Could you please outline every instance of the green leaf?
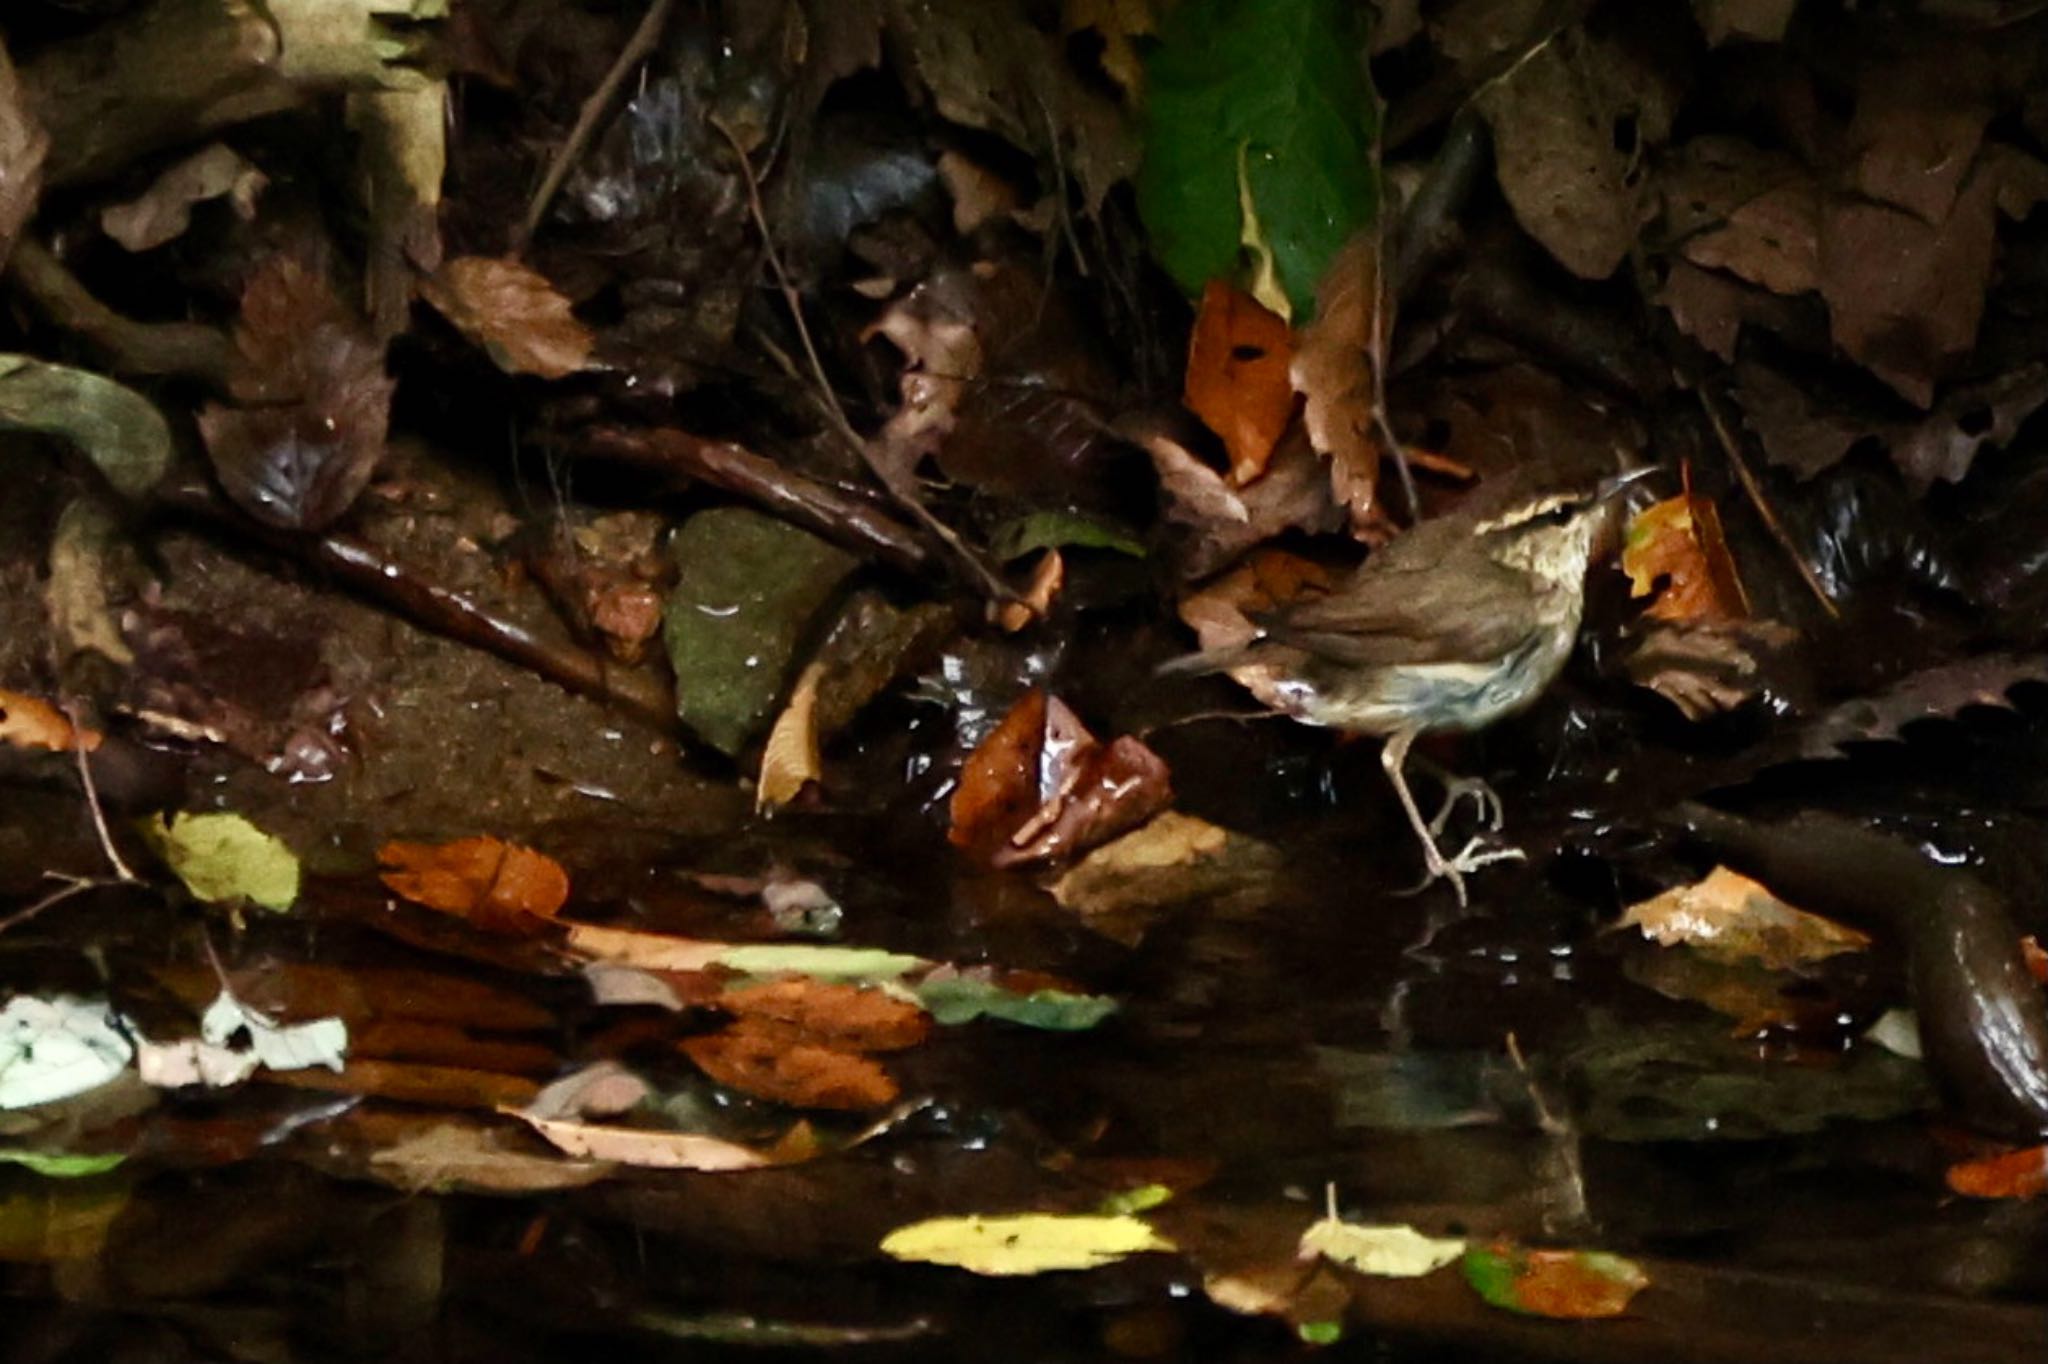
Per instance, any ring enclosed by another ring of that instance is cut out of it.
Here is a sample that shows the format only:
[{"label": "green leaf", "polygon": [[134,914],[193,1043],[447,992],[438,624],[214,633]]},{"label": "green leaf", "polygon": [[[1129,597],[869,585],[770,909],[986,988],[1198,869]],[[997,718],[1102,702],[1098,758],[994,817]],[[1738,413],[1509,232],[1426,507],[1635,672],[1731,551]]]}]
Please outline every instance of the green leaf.
[{"label": "green leaf", "polygon": [[803,531],[746,508],[716,508],[696,514],[677,532],[669,548],[680,577],[665,606],[664,640],[675,677],[677,715],[706,741],[730,756],[766,725],[808,626],[856,563],[850,555]]},{"label": "green leaf", "polygon": [[167,820],[160,814],[143,823],[142,831],[162,858],[196,898],[211,903],[246,900],[271,910],[288,911],[297,898],[300,878],[299,862],[288,846],[232,812],[196,814],[178,813]]},{"label": "green leaf", "polygon": [[1084,513],[1064,510],[1038,511],[1010,520],[998,528],[991,539],[991,550],[1000,561],[1008,562],[1040,549],[1059,547],[1103,549],[1139,558],[1146,557],[1146,547],[1127,528]]},{"label": "green leaf", "polygon": [[1634,1261],[1602,1251],[1528,1249],[1505,1242],[1466,1249],[1461,1263],[1469,1284],[1490,1305],[1517,1313],[1559,1319],[1601,1319],[1622,1315],[1636,1294],[1649,1284],[1648,1276]]},{"label": "green leaf", "polygon": [[128,498],[141,498],[155,486],[167,469],[173,452],[168,426],[152,404],[129,388],[97,374],[20,355],[0,354],[0,428],[31,430],[66,438],[92,459],[115,490]]},{"label": "green leaf", "polygon": [[1315,286],[1345,240],[1373,220],[1378,208],[1377,99],[1367,75],[1360,6],[1349,0],[1186,0],[1169,17],[1147,66],[1145,157],[1137,182],[1140,210],[1159,260],[1191,296],[1210,279],[1236,276],[1244,224],[1239,178],[1241,154],[1251,203],[1299,323],[1313,314]]},{"label": "green leaf", "polygon": [[1297,1334],[1304,1343],[1317,1346],[1328,1346],[1340,1341],[1343,1334],[1343,1324],[1339,1321],[1319,1321],[1303,1323],[1297,1327]]},{"label": "green leaf", "polygon": [[891,980],[928,963],[921,957],[879,949],[801,944],[767,944],[736,947],[723,952],[715,959],[718,965],[747,976],[763,977],[784,974],[804,975],[826,982],[878,982]]},{"label": "green leaf", "polygon": [[0,1149],[0,1163],[18,1164],[39,1175],[52,1178],[85,1178],[104,1173],[121,1164],[127,1158],[121,1153],[89,1155],[16,1149]]},{"label": "green leaf", "polygon": [[970,1216],[932,1219],[898,1228],[882,1240],[881,1251],[895,1259],[948,1265],[984,1275],[1005,1276],[1092,1268],[1144,1251],[1174,1251],[1174,1245],[1141,1220],[1128,1216],[1028,1214],[1011,1216]]},{"label": "green leaf", "polygon": [[966,974],[933,974],[914,987],[918,1000],[941,1026],[959,1025],[986,1015],[1039,1030],[1076,1031],[1091,1029],[1117,1010],[1115,999],[1043,988],[1027,994],[1017,994],[988,979]]}]

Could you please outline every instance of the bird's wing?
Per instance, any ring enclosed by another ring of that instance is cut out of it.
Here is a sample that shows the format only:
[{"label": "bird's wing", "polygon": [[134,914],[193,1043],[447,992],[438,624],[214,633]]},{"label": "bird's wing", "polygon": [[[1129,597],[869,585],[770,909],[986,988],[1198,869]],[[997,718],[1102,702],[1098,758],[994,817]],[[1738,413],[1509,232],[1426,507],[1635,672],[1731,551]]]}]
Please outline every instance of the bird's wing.
[{"label": "bird's wing", "polygon": [[1450,575],[1433,565],[1411,569],[1368,565],[1327,595],[1290,604],[1257,619],[1267,639],[1343,664],[1446,663],[1491,661],[1516,648],[1535,626],[1536,598],[1526,574],[1477,557]]}]

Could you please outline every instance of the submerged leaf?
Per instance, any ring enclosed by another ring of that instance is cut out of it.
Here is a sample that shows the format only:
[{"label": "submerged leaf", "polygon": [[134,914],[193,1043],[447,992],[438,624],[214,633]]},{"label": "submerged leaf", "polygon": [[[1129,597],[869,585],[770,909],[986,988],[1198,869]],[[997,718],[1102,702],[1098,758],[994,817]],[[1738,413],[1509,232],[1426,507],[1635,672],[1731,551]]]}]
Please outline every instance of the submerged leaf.
[{"label": "submerged leaf", "polygon": [[881,1251],[895,1259],[945,1265],[988,1276],[1029,1275],[1053,1271],[1091,1269],[1137,1253],[1173,1251],[1175,1246],[1146,1223],[1132,1216],[1024,1214],[1007,1216],[975,1216],[935,1218],[898,1228],[882,1240]]},{"label": "submerged leaf", "polygon": [[587,367],[595,341],[592,331],[572,315],[570,302],[542,274],[515,260],[467,256],[454,258],[419,283],[422,295],[464,334],[484,347],[502,370],[558,379]]},{"label": "submerged leaf", "polygon": [[378,851],[382,882],[396,893],[413,902],[467,918],[481,928],[502,932],[532,932],[554,917],[569,897],[568,874],[554,859],[528,848],[483,835],[436,845],[392,841]]},{"label": "submerged leaf", "polygon": [[195,814],[179,812],[167,819],[160,813],[141,828],[160,856],[196,898],[212,904],[245,900],[275,911],[287,911],[297,899],[300,880],[299,861],[286,844],[256,827],[238,813],[219,812]]},{"label": "submerged leaf", "polygon": [[1504,1242],[1466,1250],[1463,1260],[1466,1277],[1481,1297],[1491,1305],[1524,1314],[1561,1319],[1597,1319],[1622,1316],[1635,1296],[1651,1282],[1641,1268],[1630,1260],[1604,1252],[1575,1250],[1530,1250]]}]

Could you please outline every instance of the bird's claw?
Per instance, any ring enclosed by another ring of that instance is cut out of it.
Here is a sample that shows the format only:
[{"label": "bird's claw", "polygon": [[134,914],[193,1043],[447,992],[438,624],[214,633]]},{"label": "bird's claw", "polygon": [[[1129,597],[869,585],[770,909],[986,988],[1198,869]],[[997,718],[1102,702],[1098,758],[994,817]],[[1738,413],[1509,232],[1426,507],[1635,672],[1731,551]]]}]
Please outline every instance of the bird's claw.
[{"label": "bird's claw", "polygon": [[1437,847],[1433,837],[1424,840],[1425,874],[1417,884],[1397,893],[1403,897],[1417,895],[1441,879],[1449,881],[1461,908],[1470,907],[1464,877],[1490,865],[1503,861],[1526,860],[1527,855],[1522,849],[1510,846],[1489,849],[1485,835],[1475,835],[1456,853],[1446,858]]},{"label": "bird's claw", "polygon": [[1482,778],[1447,776],[1444,781],[1444,801],[1438,813],[1428,826],[1432,838],[1441,836],[1461,800],[1471,798],[1478,820],[1488,830],[1498,832],[1504,825],[1504,805],[1497,793]]}]

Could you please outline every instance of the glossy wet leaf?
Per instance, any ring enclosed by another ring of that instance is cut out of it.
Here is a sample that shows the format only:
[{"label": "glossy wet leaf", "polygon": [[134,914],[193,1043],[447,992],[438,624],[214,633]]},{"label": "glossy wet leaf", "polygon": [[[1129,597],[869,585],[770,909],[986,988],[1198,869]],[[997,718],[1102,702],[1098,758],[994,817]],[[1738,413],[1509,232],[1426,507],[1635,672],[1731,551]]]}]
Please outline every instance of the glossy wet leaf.
[{"label": "glossy wet leaf", "polygon": [[734,754],[763,727],[784,687],[800,640],[856,563],[848,554],[806,532],[756,512],[740,508],[712,508],[692,516],[676,534],[669,549],[680,579],[665,604],[664,639],[676,680],[676,708],[679,718],[704,740],[725,753]]},{"label": "glossy wet leaf", "polygon": [[1008,1216],[975,1216],[936,1218],[898,1228],[882,1240],[881,1250],[894,1259],[945,1265],[988,1276],[1014,1276],[1094,1268],[1138,1253],[1174,1250],[1173,1244],[1144,1222],[1132,1216],[1025,1214]]},{"label": "glossy wet leaf", "polygon": [[420,283],[421,294],[470,339],[482,346],[500,368],[510,373],[561,379],[588,366],[595,341],[594,333],[573,315],[570,303],[545,276],[515,260],[465,255],[450,260]]},{"label": "glossy wet leaf", "polygon": [[1244,223],[1239,174],[1241,164],[1250,201],[1299,322],[1314,312],[1316,284],[1349,235],[1371,222],[1378,208],[1377,99],[1366,76],[1361,8],[1341,0],[1187,0],[1168,16],[1146,67],[1145,157],[1138,178],[1139,207],[1158,259],[1191,297],[1213,280],[1236,277]]},{"label": "glossy wet leaf", "polygon": [[380,879],[395,893],[415,903],[461,916],[490,932],[533,933],[553,917],[567,900],[570,888],[567,873],[555,860],[535,850],[484,835],[442,844],[391,842],[379,849]]},{"label": "glossy wet leaf", "polygon": [[115,1078],[127,1067],[134,1049],[117,1014],[102,1000],[60,995],[47,998],[15,994],[0,1011],[0,1110],[28,1108],[85,1093]]},{"label": "glossy wet leaf", "polygon": [[1240,486],[1261,475],[1292,414],[1296,395],[1288,374],[1294,351],[1292,331],[1284,320],[1224,280],[1216,279],[1204,286],[1191,339],[1182,400],[1222,440],[1229,456],[1231,480]]},{"label": "glossy wet leaf", "polygon": [[1373,1276],[1403,1278],[1425,1276],[1453,1262],[1466,1252],[1465,1239],[1429,1237],[1406,1224],[1376,1225],[1349,1223],[1330,1216],[1319,1220],[1302,1236],[1301,1251],[1320,1255],[1357,1272]]},{"label": "glossy wet leaf", "polygon": [[1628,525],[1620,564],[1630,578],[1632,598],[1658,594],[1644,614],[1654,619],[1681,621],[1739,620],[1749,615],[1747,599],[1712,500],[1690,492],[1658,503],[1637,514]]},{"label": "glossy wet leaf", "polygon": [[746,976],[767,977],[785,974],[808,976],[823,981],[860,982],[870,983],[890,980],[928,964],[922,957],[880,949],[795,943],[725,946],[712,960],[730,971]]},{"label": "glossy wet leaf", "polygon": [[1966,1197],[1997,1199],[2032,1199],[2048,1192],[2048,1146],[2037,1145],[1949,1166],[1945,1181],[1951,1190]]},{"label": "glossy wet leaf", "polygon": [[772,1154],[704,1133],[585,1120],[614,1117],[639,1107],[652,1093],[639,1077],[612,1062],[601,1062],[570,1074],[545,1088],[525,1106],[504,1111],[525,1122],[552,1145],[572,1156],[645,1168],[727,1172],[758,1168],[775,1162]]},{"label": "glossy wet leaf", "polygon": [[1119,1005],[1113,998],[1052,988],[1013,989],[984,974],[941,970],[932,973],[914,986],[915,995],[940,1026],[957,1026],[986,1016],[1027,1027],[1055,1031],[1082,1031],[1095,1027],[1116,1011]]},{"label": "glossy wet leaf", "polygon": [[160,814],[140,826],[153,847],[196,899],[211,903],[249,902],[278,912],[289,910],[299,895],[300,869],[297,857],[283,841],[264,832],[244,817],[232,812],[178,813],[166,817]]},{"label": "glossy wet leaf", "polygon": [[1772,969],[1784,969],[1867,948],[1871,940],[1866,934],[1785,904],[1760,883],[1719,865],[1699,882],[1670,889],[1627,908],[1615,927],[1637,927],[1645,938],[1667,946],[1682,943],[1717,960],[1753,959]]},{"label": "glossy wet leaf", "polygon": [[0,354],[0,429],[31,431],[63,438],[91,460],[115,491],[132,500],[146,495],[160,482],[171,461],[172,446],[169,428],[155,406],[133,390],[98,374],[21,355]]},{"label": "glossy wet leaf", "polygon": [[1580,1250],[1531,1250],[1503,1242],[1469,1248],[1462,1257],[1466,1279],[1488,1304],[1522,1314],[1561,1319],[1594,1319],[1616,1317],[1626,1312],[1632,1299],[1651,1282],[1642,1269],[1629,1259],[1603,1252]]}]

